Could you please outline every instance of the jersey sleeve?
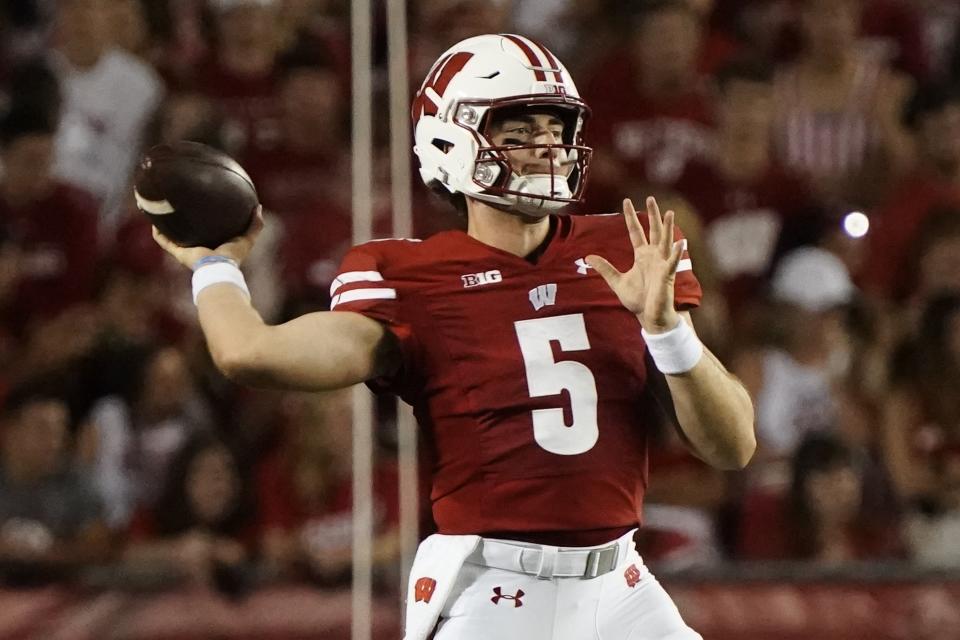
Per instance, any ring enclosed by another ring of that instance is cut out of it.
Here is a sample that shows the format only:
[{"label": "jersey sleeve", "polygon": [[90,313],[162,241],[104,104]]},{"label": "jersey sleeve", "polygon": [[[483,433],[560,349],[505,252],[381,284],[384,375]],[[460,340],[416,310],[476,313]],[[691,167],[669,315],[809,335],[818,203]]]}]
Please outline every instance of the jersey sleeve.
[{"label": "jersey sleeve", "polygon": [[389,378],[379,378],[367,382],[375,392],[387,391],[404,395],[406,390],[400,388],[401,381],[409,382],[411,378],[409,374],[416,370],[417,353],[416,342],[410,320],[404,312],[404,301],[399,281],[389,278],[389,261],[384,253],[367,244],[352,248],[343,259],[336,277],[331,284],[330,293],[331,299],[330,310],[340,312],[355,312],[376,320],[385,326],[396,337],[401,353],[402,362],[398,372]]},{"label": "jersey sleeve", "polygon": [[674,238],[683,242],[683,251],[677,269],[675,281],[675,306],[679,311],[688,310],[699,306],[702,295],[702,288],[694,273],[692,261],[688,249],[688,242],[679,227],[675,225]]}]

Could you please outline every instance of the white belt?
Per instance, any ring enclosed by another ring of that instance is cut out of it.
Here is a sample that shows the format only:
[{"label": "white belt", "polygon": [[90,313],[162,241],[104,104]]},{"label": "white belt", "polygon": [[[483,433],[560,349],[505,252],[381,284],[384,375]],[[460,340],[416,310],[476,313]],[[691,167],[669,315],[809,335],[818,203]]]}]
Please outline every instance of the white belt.
[{"label": "white belt", "polygon": [[467,563],[537,576],[542,579],[549,579],[557,577],[569,577],[592,578],[603,575],[615,569],[626,556],[628,546],[632,541],[632,532],[611,543],[601,547],[579,548],[564,548],[546,545],[539,545],[483,538],[475,551],[466,559]]}]

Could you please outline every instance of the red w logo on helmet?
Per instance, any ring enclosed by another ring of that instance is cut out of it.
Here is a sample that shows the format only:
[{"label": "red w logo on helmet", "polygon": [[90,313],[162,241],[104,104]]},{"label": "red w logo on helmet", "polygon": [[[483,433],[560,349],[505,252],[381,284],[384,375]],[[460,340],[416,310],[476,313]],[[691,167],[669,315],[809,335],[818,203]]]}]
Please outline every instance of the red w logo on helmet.
[{"label": "red w logo on helmet", "polygon": [[439,61],[432,72],[428,76],[414,98],[411,113],[412,119],[415,125],[417,120],[424,115],[437,116],[439,106],[436,101],[440,100],[454,76],[459,72],[474,55],[470,52],[457,52]]}]

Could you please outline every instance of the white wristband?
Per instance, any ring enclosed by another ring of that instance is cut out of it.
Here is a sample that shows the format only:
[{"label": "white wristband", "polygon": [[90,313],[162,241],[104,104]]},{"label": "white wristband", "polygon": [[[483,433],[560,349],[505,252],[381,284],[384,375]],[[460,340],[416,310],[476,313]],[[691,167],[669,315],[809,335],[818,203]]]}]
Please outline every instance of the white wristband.
[{"label": "white wristband", "polygon": [[193,272],[192,280],[193,300],[195,305],[201,291],[210,286],[221,283],[228,283],[239,287],[249,300],[250,294],[242,272],[236,265],[226,261],[222,261],[202,265]]},{"label": "white wristband", "polygon": [[661,372],[673,375],[685,373],[691,370],[699,361],[703,354],[703,346],[690,325],[681,318],[679,324],[665,333],[651,334],[642,329],[641,332],[653,361]]}]

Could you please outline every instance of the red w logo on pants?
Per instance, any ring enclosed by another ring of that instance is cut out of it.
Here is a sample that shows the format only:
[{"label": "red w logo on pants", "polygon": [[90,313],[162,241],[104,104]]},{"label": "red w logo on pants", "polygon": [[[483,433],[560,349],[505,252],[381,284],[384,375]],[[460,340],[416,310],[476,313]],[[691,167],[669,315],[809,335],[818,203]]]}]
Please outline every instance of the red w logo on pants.
[{"label": "red w logo on pants", "polygon": [[515,595],[502,594],[502,587],[498,586],[493,588],[494,596],[490,599],[494,604],[498,604],[501,599],[509,600],[513,600],[515,608],[522,606],[521,598],[524,594],[523,590],[518,589]]},{"label": "red w logo on pants", "polygon": [[414,594],[415,602],[422,602],[429,603],[431,599],[437,584],[436,580],[428,577],[421,577],[416,582],[414,586]]},{"label": "red w logo on pants", "polygon": [[628,586],[631,588],[635,587],[641,580],[641,573],[635,564],[631,564],[624,572],[624,577]]}]

